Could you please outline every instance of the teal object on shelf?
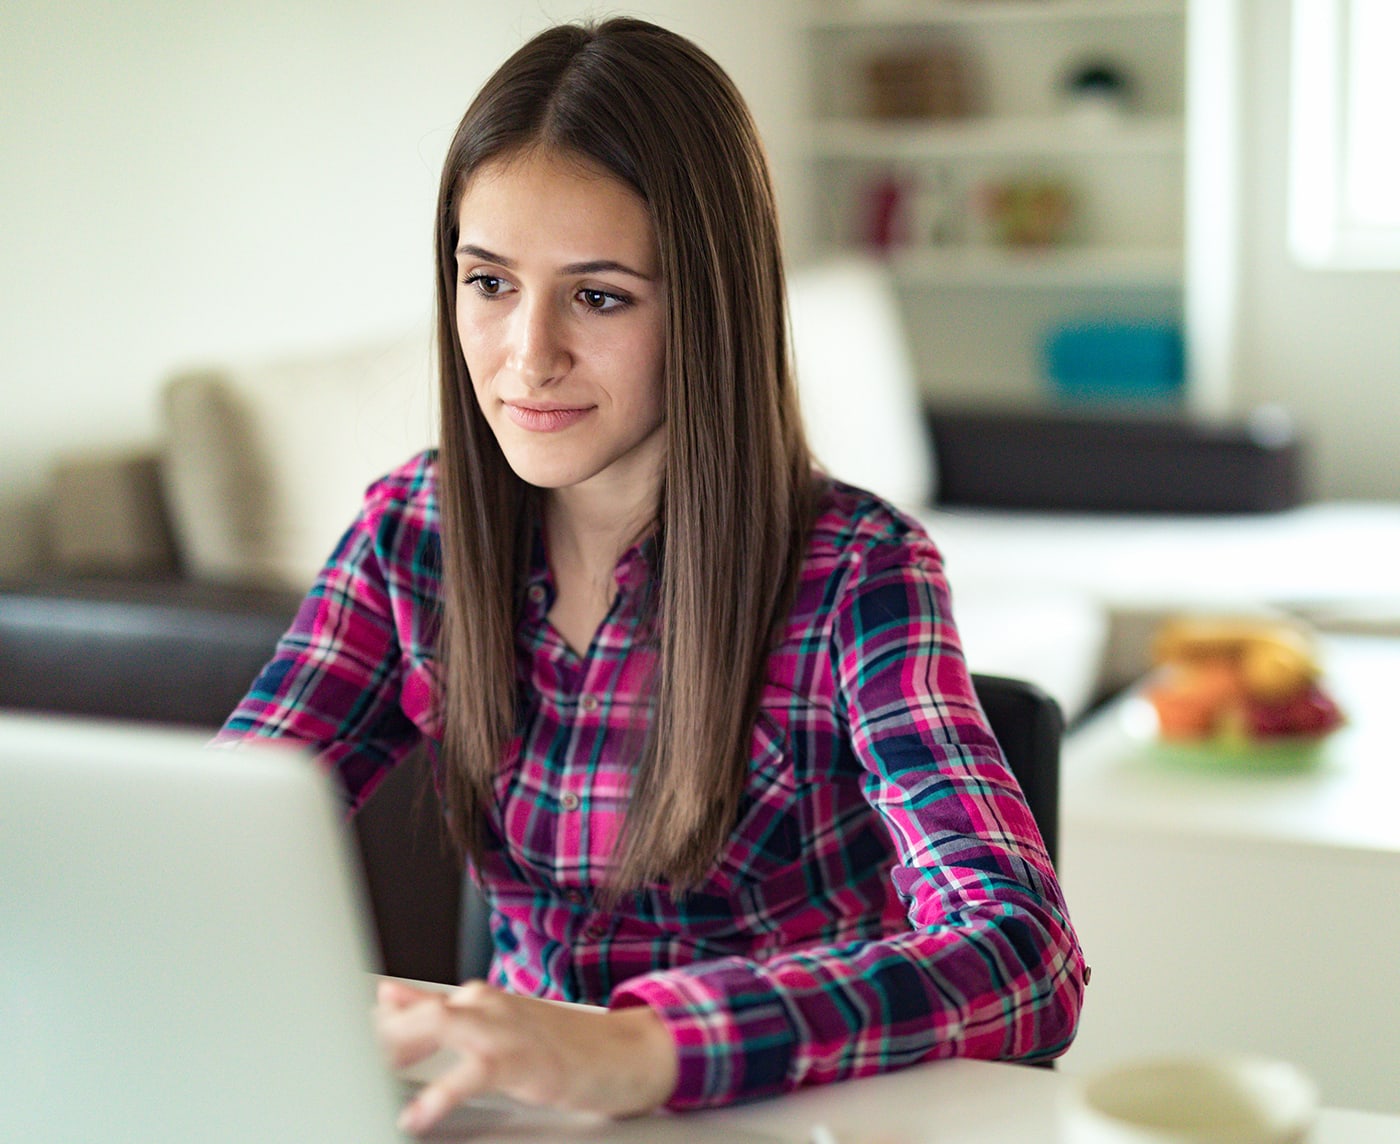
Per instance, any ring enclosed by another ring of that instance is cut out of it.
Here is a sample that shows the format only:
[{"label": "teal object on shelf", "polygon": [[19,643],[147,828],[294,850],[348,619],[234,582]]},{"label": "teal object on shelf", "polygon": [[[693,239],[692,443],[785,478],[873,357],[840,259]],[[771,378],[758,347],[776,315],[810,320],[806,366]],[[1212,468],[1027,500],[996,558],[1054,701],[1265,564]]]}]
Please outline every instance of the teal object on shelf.
[{"label": "teal object on shelf", "polygon": [[1085,322],[1060,325],[1049,334],[1044,345],[1045,372],[1057,392],[1068,399],[1089,400],[1159,401],[1176,398],[1183,386],[1184,356],[1180,327],[1174,323]]}]

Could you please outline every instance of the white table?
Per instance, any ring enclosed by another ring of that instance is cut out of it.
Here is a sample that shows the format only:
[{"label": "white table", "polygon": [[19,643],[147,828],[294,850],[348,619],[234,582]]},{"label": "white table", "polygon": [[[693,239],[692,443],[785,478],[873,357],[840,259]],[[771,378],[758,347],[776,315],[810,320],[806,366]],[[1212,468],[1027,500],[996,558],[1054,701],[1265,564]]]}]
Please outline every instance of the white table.
[{"label": "white table", "polygon": [[1131,699],[1112,704],[1068,739],[1063,760],[1060,874],[1075,923],[1094,971],[1079,1036],[1063,1067],[1078,1073],[1145,1051],[1233,1049],[1292,1059],[1318,1080],[1325,1103],[1400,1113],[1400,732],[1400,640],[1336,636],[1322,645],[1329,682],[1353,722],[1329,741],[1317,769],[1297,774],[1230,774],[1193,771],[1164,765],[1128,719]]},{"label": "white table", "polygon": [[[1075,1144],[1067,1122],[1074,1080],[1065,1073],[975,1061],[950,1061],[921,1066],[886,1075],[802,1090],[781,1098],[730,1108],[669,1117],[661,1116],[604,1125],[545,1128],[533,1133],[516,1129],[463,1137],[477,1144],[584,1139],[600,1144],[637,1142],[703,1144],[809,1144],[813,1124],[824,1123],[843,1144]],[[1320,1115],[1312,1144],[1400,1144],[1400,1117],[1326,1109]]]}]

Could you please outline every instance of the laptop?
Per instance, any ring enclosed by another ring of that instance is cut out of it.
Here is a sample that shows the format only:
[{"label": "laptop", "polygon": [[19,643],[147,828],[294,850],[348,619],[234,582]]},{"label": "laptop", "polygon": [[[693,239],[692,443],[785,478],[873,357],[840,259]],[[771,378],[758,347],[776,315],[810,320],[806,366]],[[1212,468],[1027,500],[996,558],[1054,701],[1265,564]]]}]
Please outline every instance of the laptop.
[{"label": "laptop", "polygon": [[[281,745],[209,750],[203,733],[0,713],[0,1140],[40,1144],[307,1144],[399,1144],[407,1139],[394,1125],[408,1087],[426,1078],[424,1068],[396,1077],[385,1066],[372,1032],[373,958],[362,879],[333,781],[302,753]],[[759,1134],[675,1116],[609,1123],[492,1097],[460,1109],[430,1138],[442,1140],[772,1140]]]},{"label": "laptop", "polygon": [[371,949],[357,874],[331,786],[311,761],[285,748],[206,750],[203,734],[0,714],[0,1138],[36,1142],[150,1142],[397,1141],[398,1087],[385,1069],[371,1030]]}]

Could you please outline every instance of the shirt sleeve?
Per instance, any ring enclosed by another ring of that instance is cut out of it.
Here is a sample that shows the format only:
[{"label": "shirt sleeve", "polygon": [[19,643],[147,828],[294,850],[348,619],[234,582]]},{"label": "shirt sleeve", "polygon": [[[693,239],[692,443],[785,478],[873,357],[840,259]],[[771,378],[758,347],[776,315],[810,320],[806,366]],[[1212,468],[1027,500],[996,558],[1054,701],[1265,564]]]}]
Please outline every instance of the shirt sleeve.
[{"label": "shirt sleeve", "polygon": [[1070,1046],[1085,987],[1083,959],[1041,836],[981,712],[949,615],[947,584],[934,546],[884,542],[864,551],[832,618],[831,651],[836,695],[862,769],[865,796],[887,826],[897,857],[890,876],[907,913],[908,928],[873,940],[790,949],[764,961],[728,958],[651,974],[626,983],[614,997],[614,1005],[648,1004],[665,1020],[679,1048],[680,1072],[672,1107],[699,1107],[888,1070],[928,1059],[957,1056],[1028,1061],[1054,1057]]},{"label": "shirt sleeve", "polygon": [[418,742],[421,734],[401,706],[404,666],[389,583],[393,530],[381,504],[380,484],[369,489],[363,507],[322,570],[274,654],[213,741],[221,746],[265,738],[293,740],[306,745],[341,780],[351,811],[358,810],[391,768]]}]

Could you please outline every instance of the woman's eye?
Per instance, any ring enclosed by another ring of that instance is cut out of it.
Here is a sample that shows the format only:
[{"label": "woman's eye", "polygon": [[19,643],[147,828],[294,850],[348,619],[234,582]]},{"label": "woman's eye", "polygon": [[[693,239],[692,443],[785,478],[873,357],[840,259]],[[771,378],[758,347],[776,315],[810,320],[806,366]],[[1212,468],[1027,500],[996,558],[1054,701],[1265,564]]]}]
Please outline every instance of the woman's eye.
[{"label": "woman's eye", "polygon": [[596,289],[581,289],[577,295],[588,309],[600,312],[607,312],[626,305],[626,298]]},{"label": "woman's eye", "polygon": [[486,297],[496,297],[505,292],[506,284],[502,278],[486,274],[471,274],[464,280],[465,284],[473,286],[477,292]]}]

